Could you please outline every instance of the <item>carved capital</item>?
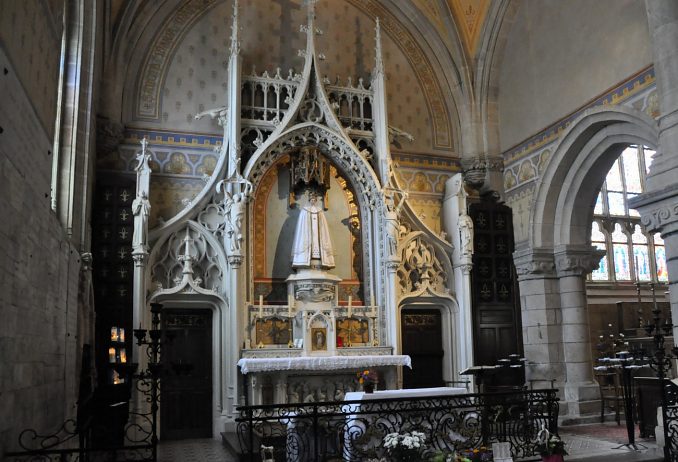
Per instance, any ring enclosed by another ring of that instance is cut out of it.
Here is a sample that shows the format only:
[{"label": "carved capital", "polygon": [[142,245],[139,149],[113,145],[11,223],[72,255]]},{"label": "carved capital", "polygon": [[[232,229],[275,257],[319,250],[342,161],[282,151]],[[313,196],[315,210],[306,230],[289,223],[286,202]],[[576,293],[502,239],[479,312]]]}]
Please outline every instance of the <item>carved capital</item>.
[{"label": "carved capital", "polygon": [[555,260],[557,273],[558,277],[575,276],[584,276],[598,267],[600,259],[606,254],[605,250],[600,250],[593,247],[575,247],[567,246],[555,252]]},{"label": "carved capital", "polygon": [[655,233],[658,232],[662,232],[667,225],[678,222],[678,204],[671,206],[665,205],[646,211],[645,210],[641,211],[641,221],[647,232]]},{"label": "carved capital", "polygon": [[539,248],[541,249],[525,249],[515,251],[513,255],[517,274],[519,280],[523,280],[550,277],[556,277],[554,256],[552,250]]},{"label": "carved capital", "polygon": [[89,252],[85,252],[81,254],[81,271],[86,272],[91,272],[92,270],[93,255]]},{"label": "carved capital", "polygon": [[232,255],[227,255],[227,259],[230,265],[234,268],[239,268],[242,264],[243,260],[243,256],[239,254],[235,255],[236,254]]},{"label": "carved capital", "polygon": [[134,266],[137,267],[144,267],[146,263],[148,256],[148,252],[144,249],[135,249],[132,254],[132,257],[134,261]]}]

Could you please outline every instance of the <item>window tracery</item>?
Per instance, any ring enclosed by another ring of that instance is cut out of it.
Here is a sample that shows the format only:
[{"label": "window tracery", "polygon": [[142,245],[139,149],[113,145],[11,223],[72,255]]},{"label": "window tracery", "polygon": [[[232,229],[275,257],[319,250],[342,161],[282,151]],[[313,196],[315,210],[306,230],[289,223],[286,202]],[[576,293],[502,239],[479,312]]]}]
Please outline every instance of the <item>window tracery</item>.
[{"label": "window tracery", "polygon": [[611,168],[598,195],[594,210],[594,218],[591,230],[591,243],[596,248],[606,250],[607,254],[601,260],[598,269],[594,270],[590,277],[592,281],[617,281],[664,282],[668,281],[664,244],[659,234],[650,235],[645,232],[641,225],[639,213],[628,206],[628,200],[644,192],[647,174],[655,151],[645,146],[631,145],[624,150]]}]

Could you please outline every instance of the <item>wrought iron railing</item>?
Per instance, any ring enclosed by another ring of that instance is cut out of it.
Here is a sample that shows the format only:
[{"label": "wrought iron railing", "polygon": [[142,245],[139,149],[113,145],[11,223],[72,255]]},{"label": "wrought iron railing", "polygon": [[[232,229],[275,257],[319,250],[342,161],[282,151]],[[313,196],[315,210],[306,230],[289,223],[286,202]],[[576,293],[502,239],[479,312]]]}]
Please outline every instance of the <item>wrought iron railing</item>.
[{"label": "wrought iron railing", "polygon": [[244,406],[238,408],[237,429],[241,450],[250,461],[258,460],[262,446],[274,448],[276,460],[313,461],[338,459],[342,460],[361,461],[386,456],[382,443],[385,435],[395,432],[401,433],[415,430],[425,433],[427,438],[423,457],[433,456],[437,451],[449,451],[487,446],[494,442],[510,442],[513,458],[525,458],[537,455],[537,433],[544,427],[557,434],[558,408],[557,389],[482,394],[471,394],[417,398],[400,398],[276,405]]}]

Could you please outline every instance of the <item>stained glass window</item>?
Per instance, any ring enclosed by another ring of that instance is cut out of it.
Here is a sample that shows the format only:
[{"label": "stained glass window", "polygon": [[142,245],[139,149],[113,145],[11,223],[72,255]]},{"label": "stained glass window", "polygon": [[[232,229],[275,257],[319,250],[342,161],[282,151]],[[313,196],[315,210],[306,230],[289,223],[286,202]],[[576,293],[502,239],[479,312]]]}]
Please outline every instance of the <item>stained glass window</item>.
[{"label": "stained glass window", "polygon": [[602,259],[598,268],[591,273],[591,281],[668,281],[664,243],[659,235],[646,235],[640,223],[640,216],[637,211],[628,207],[629,200],[644,191],[646,176],[655,153],[652,149],[642,146],[631,145],[625,148],[608,173],[596,201],[594,209],[594,220],[591,230],[591,243],[596,248],[606,250],[606,256]]},{"label": "stained glass window", "polygon": [[[591,235],[592,245],[597,248],[602,250],[606,249],[605,234],[601,231],[601,227],[600,223],[594,221],[592,225],[592,230]],[[608,260],[606,255],[599,261],[599,267],[592,272],[591,276],[593,280],[600,280],[604,281],[609,279]]]}]

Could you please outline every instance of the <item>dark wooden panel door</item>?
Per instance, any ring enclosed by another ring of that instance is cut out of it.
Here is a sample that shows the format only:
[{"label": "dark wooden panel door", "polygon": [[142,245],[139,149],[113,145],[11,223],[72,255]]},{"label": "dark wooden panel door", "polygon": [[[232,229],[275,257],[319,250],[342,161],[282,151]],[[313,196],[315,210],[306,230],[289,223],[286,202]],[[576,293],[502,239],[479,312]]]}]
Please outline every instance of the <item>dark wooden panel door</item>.
[{"label": "dark wooden panel door", "polygon": [[422,388],[443,386],[443,357],[444,353],[442,345],[441,314],[440,309],[403,309],[401,316],[401,333],[403,354],[411,356],[413,369],[403,368],[403,388]]},{"label": "dark wooden panel door", "polygon": [[507,358],[511,354],[522,354],[522,338],[519,299],[512,255],[514,243],[513,238],[512,213],[510,208],[496,201],[491,195],[487,195],[478,203],[472,204],[469,212],[474,224],[474,246],[472,280],[474,343],[474,361],[476,365],[495,365],[499,359]]},{"label": "dark wooden panel door", "polygon": [[162,315],[166,338],[170,337],[171,341],[163,352],[162,359],[165,372],[162,383],[161,406],[161,439],[176,439],[212,437],[212,312],[208,310],[179,310],[167,309]]}]

